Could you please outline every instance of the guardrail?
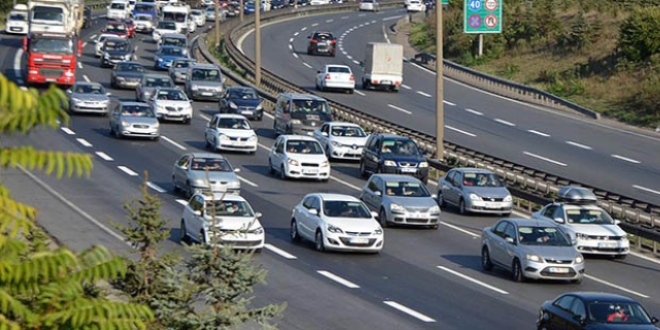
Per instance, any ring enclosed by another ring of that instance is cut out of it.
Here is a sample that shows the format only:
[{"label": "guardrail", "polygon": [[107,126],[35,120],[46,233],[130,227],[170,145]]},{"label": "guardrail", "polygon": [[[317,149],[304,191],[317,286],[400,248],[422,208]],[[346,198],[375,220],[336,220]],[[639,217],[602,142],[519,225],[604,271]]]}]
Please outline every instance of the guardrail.
[{"label": "guardrail", "polygon": [[[473,166],[487,168],[497,173],[509,182],[509,188],[515,197],[517,206],[531,212],[550,202],[553,194],[558,192],[560,186],[578,183],[485,154],[445,141],[444,163],[432,158],[428,161],[434,169],[444,172],[454,166]],[[660,243],[660,232],[656,231],[660,224],[657,206],[627,198],[599,189],[591,188],[600,199],[599,204],[619,219],[623,221],[621,225],[628,232]],[[254,62],[243,54],[233,41],[253,28],[254,21],[238,22],[234,20],[221,23],[221,31],[230,31],[224,35],[224,51],[232,62],[243,72],[238,73],[228,69],[211,54],[206,46],[205,33],[196,40],[196,48],[205,60],[220,66],[223,72],[234,84],[254,87]],[[333,101],[329,101],[335,119],[358,123],[367,130],[392,133],[411,137],[427,152],[435,153],[435,137],[395,124]],[[267,70],[262,69],[262,81],[258,91],[270,105],[271,111],[279,93],[285,92],[313,93],[275,75]],[[351,10],[355,6],[348,5],[331,8],[308,8],[304,10],[285,10],[265,16],[263,22],[295,18],[304,16]]]}]

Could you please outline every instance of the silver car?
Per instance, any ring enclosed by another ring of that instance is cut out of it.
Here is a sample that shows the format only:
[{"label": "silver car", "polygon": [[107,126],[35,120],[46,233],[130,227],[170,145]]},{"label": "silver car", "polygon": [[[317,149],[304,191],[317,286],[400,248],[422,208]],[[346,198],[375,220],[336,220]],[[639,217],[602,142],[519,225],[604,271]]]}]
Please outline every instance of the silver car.
[{"label": "silver car", "polygon": [[147,102],[154,94],[158,88],[163,87],[175,87],[174,83],[169,76],[162,74],[144,74],[141,81],[136,90],[136,101],[141,102]]},{"label": "silver car", "polygon": [[129,137],[138,137],[149,138],[153,140],[158,140],[160,136],[160,125],[154,112],[151,106],[145,103],[135,102],[121,102],[113,108],[110,114],[110,119],[109,123],[110,129],[110,134],[118,138]]},{"label": "silver car", "polygon": [[219,68],[216,65],[197,63],[188,67],[185,90],[189,97],[194,100],[201,99],[219,101],[225,92],[224,84],[225,80]]},{"label": "silver car", "polygon": [[181,156],[174,165],[172,176],[173,185],[175,192],[182,190],[188,198],[199,191],[225,192],[236,194],[240,194],[241,183],[236,173],[241,171],[238,168],[234,169],[228,160],[223,155],[208,153],[188,153]]},{"label": "silver car", "polygon": [[190,65],[197,63],[195,59],[178,59],[173,61],[173,62],[169,69],[169,74],[171,78],[175,83],[180,84],[186,83],[187,71]]},{"label": "silver car", "polygon": [[511,271],[513,280],[519,282],[529,279],[563,280],[581,284],[585,270],[584,259],[571,242],[570,238],[556,225],[543,221],[522,218],[520,219],[503,219],[497,222],[494,226],[483,229],[481,237],[481,262],[484,270],[489,271],[498,266]]},{"label": "silver car", "polygon": [[92,82],[76,82],[71,88],[67,90],[67,96],[69,104],[69,111],[72,113],[78,112],[85,113],[97,113],[106,116],[108,112],[109,98],[110,93],[108,93],[100,83]]},{"label": "silver car", "polygon": [[503,184],[498,175],[486,169],[470,168],[455,168],[447,172],[447,174],[439,179],[438,184],[438,201],[440,206],[445,207],[447,203],[458,207],[461,214],[465,214],[471,212],[477,213],[500,214],[507,216],[511,214],[513,206],[513,202],[511,194]]},{"label": "silver car", "polygon": [[435,199],[435,195],[431,195],[425,185],[418,179],[407,175],[385,174],[373,174],[364,186],[360,195],[360,199],[373,210],[378,212],[381,225],[386,228],[389,224],[420,226],[427,226],[438,230],[440,214],[440,209]]}]

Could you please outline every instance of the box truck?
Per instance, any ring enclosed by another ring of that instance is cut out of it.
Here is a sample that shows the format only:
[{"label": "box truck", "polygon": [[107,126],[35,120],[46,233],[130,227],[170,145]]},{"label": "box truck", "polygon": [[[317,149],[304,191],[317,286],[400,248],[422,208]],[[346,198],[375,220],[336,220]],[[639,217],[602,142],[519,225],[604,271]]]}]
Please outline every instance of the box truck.
[{"label": "box truck", "polygon": [[364,73],[362,79],[362,83],[363,89],[379,88],[386,89],[391,91],[398,92],[403,80],[403,46],[399,44],[395,44],[375,42],[371,42],[367,44],[365,61],[363,61]]}]

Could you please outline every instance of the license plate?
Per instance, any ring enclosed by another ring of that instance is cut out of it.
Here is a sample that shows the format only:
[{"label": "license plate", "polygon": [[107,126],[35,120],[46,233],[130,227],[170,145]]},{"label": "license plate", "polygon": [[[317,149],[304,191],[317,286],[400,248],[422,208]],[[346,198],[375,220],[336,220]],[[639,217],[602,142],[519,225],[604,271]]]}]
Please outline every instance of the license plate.
[{"label": "license plate", "polygon": [[242,111],[241,114],[246,115],[252,115],[253,113],[252,111],[248,110],[246,111]]},{"label": "license plate", "polygon": [[617,247],[617,243],[613,243],[608,242],[604,243],[598,243],[598,247],[601,248],[615,248]]},{"label": "license plate", "polygon": [[418,170],[415,168],[402,168],[401,171],[405,173],[414,173]]},{"label": "license plate", "polygon": [[552,267],[554,268],[549,268],[549,272],[554,273],[569,273],[569,269],[567,268],[560,268]]},{"label": "license plate", "polygon": [[209,92],[202,92],[201,95],[206,96],[212,96],[213,94]]},{"label": "license plate", "polygon": [[486,202],[485,205],[486,208],[492,208],[497,207],[497,204],[495,203],[490,202]]},{"label": "license plate", "polygon": [[380,82],[381,84],[386,85],[391,85],[392,83],[392,81],[388,80],[384,80]]},{"label": "license plate", "polygon": [[350,243],[357,244],[367,244],[369,242],[368,238],[351,238],[350,241]]},{"label": "license plate", "polygon": [[302,172],[308,174],[314,174],[318,173],[318,170],[316,169],[303,169]]}]

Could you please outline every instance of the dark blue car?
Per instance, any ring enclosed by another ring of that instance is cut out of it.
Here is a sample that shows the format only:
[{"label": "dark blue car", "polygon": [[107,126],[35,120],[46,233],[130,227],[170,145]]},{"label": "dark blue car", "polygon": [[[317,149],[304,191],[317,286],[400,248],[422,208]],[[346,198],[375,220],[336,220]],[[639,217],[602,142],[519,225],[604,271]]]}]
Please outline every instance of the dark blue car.
[{"label": "dark blue car", "polygon": [[157,70],[167,70],[171,66],[173,61],[177,59],[187,59],[189,58],[187,49],[182,47],[174,46],[162,46],[158,51],[154,59],[154,68]]},{"label": "dark blue car", "polygon": [[147,3],[139,2],[141,3],[136,3],[136,4],[132,12],[133,17],[134,17],[139,14],[147,15],[151,15],[152,19],[156,19],[158,17],[156,5],[152,3]]},{"label": "dark blue car", "polygon": [[[251,14],[255,13],[255,2],[253,1],[249,1],[244,4],[244,13],[247,14]],[[262,2],[261,7],[261,12],[264,12],[264,6]]]}]

